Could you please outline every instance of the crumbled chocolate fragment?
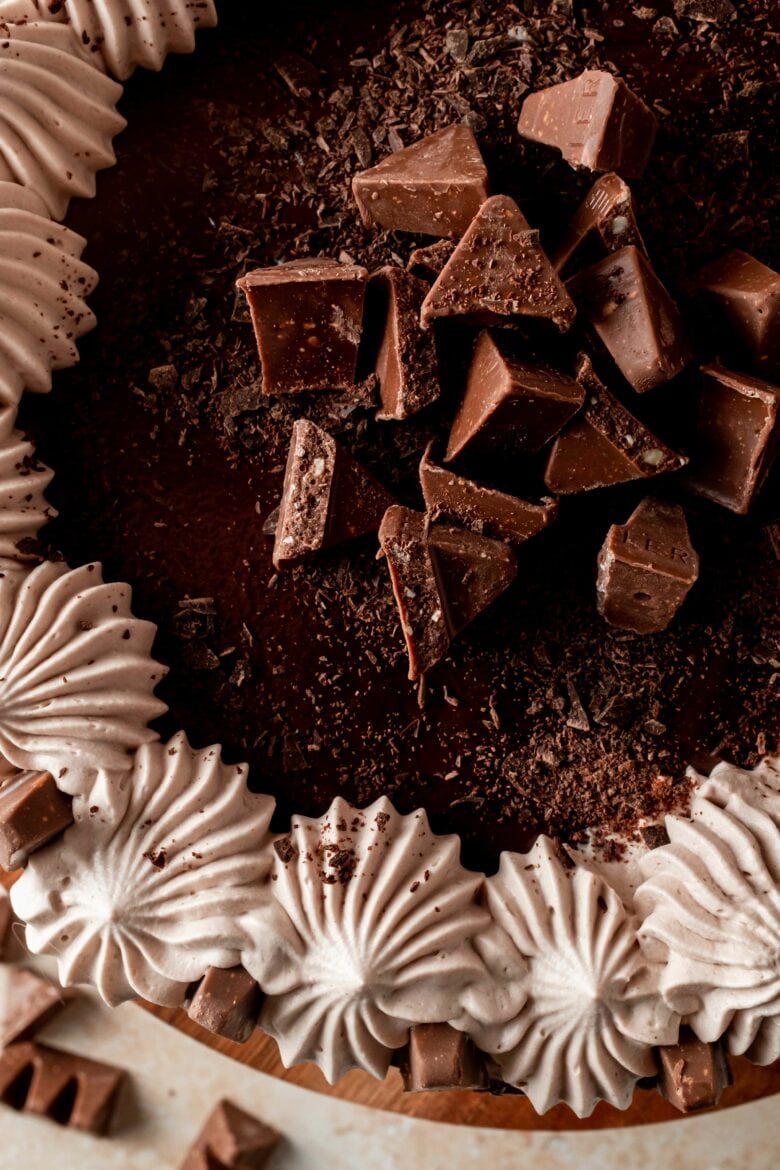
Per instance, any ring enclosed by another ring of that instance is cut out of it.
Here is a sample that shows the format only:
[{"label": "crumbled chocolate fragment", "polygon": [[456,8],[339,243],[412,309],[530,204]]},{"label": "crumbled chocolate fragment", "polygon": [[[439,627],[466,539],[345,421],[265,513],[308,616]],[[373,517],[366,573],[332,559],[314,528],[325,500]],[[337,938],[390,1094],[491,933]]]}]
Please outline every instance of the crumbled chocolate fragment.
[{"label": "crumbled chocolate fragment", "polygon": [[209,967],[193,994],[188,1007],[189,1018],[211,1032],[239,1043],[245,1043],[254,1031],[262,1004],[263,996],[258,984],[242,965],[227,969]]},{"label": "crumbled chocolate fragment", "polygon": [[551,368],[518,359],[498,334],[483,331],[478,338],[468,375],[464,396],[451,428],[445,458],[449,462],[465,452],[481,454],[505,455],[514,451],[537,452],[554,437],[583,405],[584,389],[577,381]]},{"label": "crumbled chocolate fragment", "polygon": [[391,495],[325,431],[307,420],[298,420],[293,428],[274,543],[273,560],[277,569],[342,543],[376,531],[386,510],[394,501]]},{"label": "crumbled chocolate fragment", "polygon": [[262,367],[262,390],[265,395],[281,395],[349,387],[354,384],[358,349],[361,333],[367,270],[357,265],[342,265],[327,259],[306,259],[255,270],[238,279],[237,286],[247,297]]},{"label": "crumbled chocolate fragment", "polygon": [[119,1068],[32,1042],[12,1044],[0,1056],[0,1101],[20,1111],[46,1117],[64,1126],[98,1135],[106,1134],[120,1090],[126,1074]]},{"label": "crumbled chocolate fragment", "polygon": [[549,319],[562,331],[568,329],[575,317],[575,307],[540,245],[538,232],[531,230],[516,203],[507,196],[499,195],[488,199],[481,207],[424,301],[421,316],[422,324],[427,327],[436,318],[461,317],[471,322],[484,325],[505,324],[514,316]]},{"label": "crumbled chocolate fragment", "polygon": [[521,136],[558,148],[570,165],[598,171],[614,171],[629,178],[642,176],[654,143],[657,126],[654,114],[621,80],[604,71],[587,70],[578,77],[530,94],[524,100],[518,126]]},{"label": "crumbled chocolate fragment", "polygon": [[699,559],[691,544],[684,512],[679,505],[646,498],[637,507],[624,525],[612,525],[598,556],[597,596],[599,613],[612,625],[641,634],[655,633],[666,628],[674,617],[698,577]]},{"label": "crumbled chocolate fragment", "polygon": [[611,254],[631,244],[646,252],[634,214],[632,194],[627,184],[616,173],[609,173],[598,178],[588,192],[550,257],[555,270],[562,273],[585,245],[596,239],[601,251]]},{"label": "crumbled chocolate fragment", "polygon": [[374,167],[354,176],[351,188],[366,227],[375,224],[389,231],[394,230],[446,237],[461,236],[488,195],[486,168],[472,130],[462,123],[456,123],[388,156]]},{"label": "crumbled chocolate fragment", "polygon": [[414,249],[410,255],[407,265],[408,270],[414,275],[431,283],[435,281],[444,267],[451,257],[456,245],[450,239],[441,239],[430,245]]},{"label": "crumbled chocolate fragment", "polygon": [[683,1114],[713,1107],[718,1103],[723,1092],[732,1082],[727,1056],[722,1042],[709,1043],[698,1039],[688,1027],[682,1027],[678,1044],[657,1047],[656,1054],[659,1071],[659,1092]]},{"label": "crumbled chocolate fragment", "polygon": [[736,10],[731,0],[674,0],[674,10],[676,15],[681,18],[688,18],[707,23],[718,23],[731,19],[734,15]]},{"label": "crumbled chocolate fragment", "polygon": [[702,388],[699,401],[695,432],[697,447],[686,481],[693,491],[739,514],[746,514],[765,481],[780,442],[780,388],[759,379],[730,371],[717,364],[702,368]]},{"label": "crumbled chocolate fragment", "polygon": [[400,268],[387,266],[371,276],[368,289],[368,311],[380,317],[384,322],[375,364],[375,371],[379,381],[381,405],[376,418],[383,420],[402,420],[424,409],[440,396],[440,388],[435,345],[431,334],[422,330],[420,324],[420,311],[429,286],[419,278]]},{"label": "crumbled chocolate fragment", "polygon": [[320,72],[311,62],[294,53],[283,53],[276,57],[273,63],[275,70],[294,96],[306,101],[310,100],[313,94],[321,87],[322,79]]},{"label": "crumbled chocolate fragment", "polygon": [[654,435],[611,394],[597,376],[588,357],[581,354],[576,378],[585,389],[585,403],[582,413],[556,438],[549,457],[544,479],[549,490],[558,495],[585,491],[678,470],[687,463],[686,457],[673,451]]},{"label": "crumbled chocolate fragment", "polygon": [[287,864],[294,861],[298,856],[298,850],[289,836],[285,836],[274,841],[273,846],[274,850],[282,863]]},{"label": "crumbled chocolate fragment", "polygon": [[680,373],[692,360],[693,354],[685,338],[681,319],[676,306],[654,272],[645,256],[636,246],[630,245],[618,251],[574,277],[568,284],[577,305],[585,314],[628,382],[637,393],[645,393]]},{"label": "crumbled chocolate fragment", "polygon": [[207,1120],[195,1142],[180,1165],[179,1170],[262,1170],[281,1139],[280,1133],[257,1118],[227,1100],[222,1100],[217,1105]]},{"label": "crumbled chocolate fragment", "polygon": [[275,538],[276,532],[278,525],[281,508],[278,504],[266,517],[262,525],[262,534],[271,538]]},{"label": "crumbled chocolate fragment", "polygon": [[413,1025],[410,1030],[408,1045],[401,1060],[400,1070],[406,1092],[435,1091],[456,1089],[471,1090],[485,1090],[488,1086],[488,1076],[484,1058],[468,1036],[445,1023]]},{"label": "crumbled chocolate fragment", "polygon": [[73,821],[72,800],[59,790],[52,775],[46,772],[24,771],[0,783],[0,866],[9,871],[21,867],[30,854],[63,832]]},{"label": "crumbled chocolate fragment", "polygon": [[648,849],[655,849],[669,843],[669,837],[664,824],[647,824],[640,827],[639,833],[644,843]]},{"label": "crumbled chocolate fragment", "polygon": [[427,447],[420,464],[420,480],[426,509],[434,521],[440,519],[461,525],[479,534],[506,540],[514,544],[521,544],[550,525],[557,515],[557,501],[547,497],[535,504],[510,494],[495,490],[458,475],[432,461],[432,443]]},{"label": "crumbled chocolate fragment", "polygon": [[715,308],[719,317],[739,337],[752,359],[771,372],[780,372],[780,274],[743,251],[736,248],[701,270],[693,283],[693,288],[707,303]]}]

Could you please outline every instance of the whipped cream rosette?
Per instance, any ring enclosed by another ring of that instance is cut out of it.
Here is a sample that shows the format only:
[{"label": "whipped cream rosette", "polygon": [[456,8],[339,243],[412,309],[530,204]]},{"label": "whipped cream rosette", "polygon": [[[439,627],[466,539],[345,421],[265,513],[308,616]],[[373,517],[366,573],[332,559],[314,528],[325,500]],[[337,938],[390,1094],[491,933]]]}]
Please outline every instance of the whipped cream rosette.
[{"label": "whipped cream rosette", "polygon": [[694,796],[690,820],[674,817],[666,819],[670,844],[651,852],[642,863],[646,879],[637,894],[637,906],[645,916],[640,934],[648,955],[664,962],[661,988],[669,1004],[685,1015],[699,1038],[712,1042],[725,1033],[730,1052],[748,1056],[754,1063],[768,1064],[780,1057],[780,786],[776,761],[768,761],[753,772],[720,765]]},{"label": "whipped cream rosette", "polygon": [[270,901],[267,876],[271,863],[269,826],[274,800],[248,792],[246,765],[225,765],[216,746],[195,752],[182,732],[167,743],[146,744],[138,751],[133,768],[120,784],[98,784],[89,804],[77,802],[75,823],[57,844],[34,854],[12,893],[15,910],[27,923],[27,944],[34,952],[55,954],[62,984],[92,983],[109,1005],[139,995],[161,1004],[181,1004],[188,984],[202,977],[209,966],[228,967],[237,964],[243,942],[240,919],[252,910],[263,921]]},{"label": "whipped cream rosette", "polygon": [[488,923],[487,913],[476,901],[483,878],[460,867],[458,838],[434,836],[422,810],[402,817],[385,797],[359,811],[338,797],[319,820],[295,816],[290,834],[277,842],[271,887],[274,900],[284,911],[289,924],[286,959],[270,976],[265,958],[266,920],[252,914],[244,925],[253,942],[241,960],[267,992],[260,1025],[277,1039],[286,1066],[308,1060],[317,1063],[331,1083],[355,1066],[381,1077],[387,1071],[393,1051],[405,1044],[410,1023],[448,1021],[459,1014],[464,990],[486,975],[470,939]]},{"label": "whipped cream rosette", "polygon": [[505,1081],[522,1088],[540,1113],[563,1101],[579,1116],[588,1116],[600,1099],[619,1107],[628,1107],[637,1078],[655,1073],[652,1045],[676,1042],[679,1022],[674,1013],[664,1007],[657,992],[656,975],[642,955],[632,922],[620,898],[600,876],[583,867],[565,867],[548,838],[540,838],[528,854],[503,854],[498,873],[487,880],[487,905],[497,925],[525,963],[525,997],[514,1017],[507,1022],[473,1021],[468,1030],[479,1046],[495,1060]]},{"label": "whipped cream rosette", "polygon": [[15,558],[24,562],[35,555],[24,542],[33,542],[39,529],[57,513],[46,500],[44,494],[54,472],[36,459],[32,444],[14,426],[16,411],[11,407],[0,408],[0,558]]}]

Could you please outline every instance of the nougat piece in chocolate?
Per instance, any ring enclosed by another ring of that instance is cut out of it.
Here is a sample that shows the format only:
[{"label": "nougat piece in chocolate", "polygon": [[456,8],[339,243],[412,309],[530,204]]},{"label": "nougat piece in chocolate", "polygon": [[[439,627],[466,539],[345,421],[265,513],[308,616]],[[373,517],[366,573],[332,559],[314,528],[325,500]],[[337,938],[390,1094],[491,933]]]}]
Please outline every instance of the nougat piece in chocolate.
[{"label": "nougat piece in chocolate", "polygon": [[572,166],[599,171],[614,171],[629,178],[642,176],[655,140],[657,124],[654,114],[620,79],[605,71],[586,70],[579,77],[530,94],[524,100],[518,126],[519,132],[523,137],[555,147]]},{"label": "nougat piece in chocolate", "polygon": [[667,446],[623,406],[598,378],[588,357],[583,354],[578,361],[577,380],[585,389],[585,404],[581,413],[556,439],[551,450],[544,477],[547,488],[556,495],[586,491],[678,470],[687,464],[687,458]]},{"label": "nougat piece in chocolate", "polygon": [[625,524],[611,526],[598,556],[597,596],[598,610],[610,625],[644,634],[658,632],[669,625],[698,577],[699,559],[691,543],[683,510],[680,505],[647,498],[638,505]]},{"label": "nougat piece in chocolate", "polygon": [[262,1170],[281,1139],[281,1133],[227,1100],[221,1100],[215,1107],[178,1170]]},{"label": "nougat piece in chocolate", "polygon": [[720,319],[733,330],[755,362],[765,367],[769,373],[780,371],[780,274],[742,250],[734,249],[699,272],[692,284],[693,289],[707,303],[715,308]]},{"label": "nougat piece in chocolate", "polygon": [[30,1039],[63,1009],[66,1004],[62,989],[32,971],[21,968],[13,968],[8,973],[5,996],[0,1008],[0,1048]]},{"label": "nougat piece in chocolate", "polygon": [[9,871],[22,866],[29,855],[65,830],[73,821],[72,800],[58,789],[53,777],[47,772],[23,771],[0,783],[0,866]]},{"label": "nougat piece in chocolate", "polygon": [[106,1133],[109,1127],[118,1095],[126,1074],[117,1067],[32,1042],[12,1044],[0,1056],[0,1101],[24,1112],[47,1117],[61,1125],[99,1135]]},{"label": "nougat piece in chocolate", "polygon": [[557,515],[557,501],[547,496],[539,503],[532,503],[521,498],[479,484],[437,464],[433,458],[433,443],[427,447],[420,464],[419,474],[426,509],[432,519],[449,521],[481,534],[508,541],[513,544],[521,544],[550,525]]},{"label": "nougat piece in chocolate", "polygon": [[187,1010],[189,1017],[205,1029],[239,1043],[245,1043],[255,1030],[262,1003],[263,997],[258,984],[242,965],[226,969],[210,967],[192,994]]},{"label": "nougat piece in chocolate", "polygon": [[780,388],[762,380],[728,370],[718,364],[702,368],[702,385],[696,421],[697,452],[685,481],[693,491],[739,514],[747,513],[766,479],[780,443]]},{"label": "nougat piece in chocolate", "polygon": [[428,294],[422,306],[421,319],[425,328],[436,318],[461,317],[471,323],[490,325],[507,323],[510,318],[519,316],[551,320],[561,331],[569,328],[576,314],[575,307],[540,245],[538,232],[531,230],[516,203],[508,196],[494,196],[483,204]]},{"label": "nougat piece in chocolate", "polygon": [[381,314],[384,322],[375,367],[380,387],[381,405],[376,417],[381,420],[402,420],[424,409],[440,396],[440,388],[435,343],[430,332],[423,331],[420,324],[420,311],[429,287],[423,280],[400,268],[387,266],[373,275],[369,283],[369,304],[374,312]]},{"label": "nougat piece in chocolate", "polygon": [[434,133],[384,159],[377,165],[353,177],[352,190],[364,223],[368,226],[375,224],[388,231],[394,230],[446,237],[460,237],[488,195],[487,171],[472,130],[464,124],[457,123]]},{"label": "nougat piece in chocolate", "polygon": [[455,1089],[486,1090],[489,1083],[485,1060],[468,1036],[445,1023],[415,1025],[410,1029],[409,1042],[402,1061],[400,1069],[406,1092],[435,1091]]},{"label": "nougat piece in chocolate", "polygon": [[659,1070],[658,1088],[661,1094],[682,1113],[689,1113],[716,1106],[724,1090],[732,1083],[732,1079],[725,1050],[722,1042],[711,1043],[699,1040],[690,1029],[683,1027],[676,1045],[659,1046],[655,1051]]},{"label": "nougat piece in chocolate", "polygon": [[310,258],[250,271],[237,281],[237,286],[246,295],[257,342],[262,371],[262,392],[271,396],[350,387],[354,384],[358,349],[361,333],[367,270],[357,265],[343,265],[326,258]]},{"label": "nougat piece in chocolate", "polygon": [[558,433],[583,405],[585,391],[577,381],[547,366],[529,363],[518,359],[500,335],[484,331],[479,336],[469,370],[464,396],[451,428],[445,458],[448,463],[466,451],[473,455],[515,451],[536,452]]},{"label": "nougat piece in chocolate", "polygon": [[683,370],[692,360],[693,354],[686,340],[679,311],[642,252],[631,244],[576,275],[568,284],[578,307],[586,316],[628,382],[637,393],[644,393],[669,380]]},{"label": "nougat piece in chocolate", "polygon": [[629,186],[615,173],[609,173],[598,178],[588,192],[569,224],[557,247],[551,255],[551,260],[557,272],[562,273],[581,250],[592,243],[596,243],[602,252],[610,254],[632,244],[642,251],[646,252],[634,214],[632,195]]},{"label": "nougat piece in chocolate", "polygon": [[410,255],[407,264],[407,269],[414,275],[431,283],[435,281],[444,267],[451,257],[456,245],[452,240],[443,239],[437,241],[433,244],[414,249]]},{"label": "nougat piece in chocolate", "polygon": [[308,420],[297,420],[293,428],[275,534],[273,562],[278,569],[309,556],[377,530],[386,510],[395,501],[390,493],[329,434]]}]

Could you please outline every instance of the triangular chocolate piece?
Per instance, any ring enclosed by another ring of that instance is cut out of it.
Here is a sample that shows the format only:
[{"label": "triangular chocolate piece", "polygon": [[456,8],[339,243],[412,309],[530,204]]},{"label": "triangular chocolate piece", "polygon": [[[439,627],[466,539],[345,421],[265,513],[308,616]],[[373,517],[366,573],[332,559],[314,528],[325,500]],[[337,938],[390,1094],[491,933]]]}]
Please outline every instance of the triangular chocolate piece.
[{"label": "triangular chocolate piece", "polygon": [[509,494],[486,487],[436,464],[432,460],[432,443],[427,447],[420,464],[420,480],[427,511],[433,520],[444,519],[460,525],[477,533],[520,544],[550,525],[557,515],[557,502],[548,496],[541,503],[535,504]]},{"label": "triangular chocolate piece", "polygon": [[575,307],[540,245],[538,232],[531,230],[517,205],[508,196],[494,196],[483,204],[422,304],[422,326],[428,326],[433,319],[456,316],[486,325],[506,323],[509,318],[520,316],[550,319],[562,330],[567,329],[575,318]]},{"label": "triangular chocolate piece", "polygon": [[411,273],[397,267],[387,266],[374,274],[369,283],[369,309],[383,315],[383,326],[375,367],[380,387],[381,405],[376,417],[381,420],[402,420],[422,410],[439,397],[440,389],[435,345],[431,334],[422,330],[420,324],[420,309],[430,286]]},{"label": "triangular chocolate piece", "polygon": [[8,973],[6,992],[0,1015],[0,1047],[30,1039],[52,1019],[64,1006],[65,1000],[61,989],[32,971],[19,968],[11,968]]},{"label": "triangular chocolate piece", "polygon": [[435,280],[451,257],[456,245],[451,239],[441,239],[430,245],[414,249],[410,255],[407,264],[407,269],[414,275],[431,283]]},{"label": "triangular chocolate piece", "polygon": [[699,272],[692,285],[693,289],[714,305],[722,318],[741,339],[747,350],[756,361],[766,364],[769,370],[780,369],[780,274],[742,250],[734,249]]},{"label": "triangular chocolate piece", "polygon": [[432,134],[382,160],[379,164],[354,176],[352,183],[353,193],[366,226],[377,225],[388,231],[396,230],[445,237],[462,235],[487,196],[487,171],[472,130],[463,123],[457,123]]},{"label": "triangular chocolate piece", "polygon": [[379,531],[380,546],[387,561],[409,656],[409,678],[415,680],[437,663],[447,652],[451,639],[458,633],[512,583],[517,573],[517,561],[508,545],[465,530],[443,525],[431,525],[428,516],[403,507],[395,506],[388,509]]},{"label": "triangular chocolate piece", "polygon": [[394,501],[389,492],[326,432],[308,420],[298,420],[294,425],[288,457],[274,543],[273,560],[277,568],[294,563],[308,556],[377,530],[385,511]]},{"label": "triangular chocolate piece", "polygon": [[657,126],[654,114],[622,81],[606,71],[586,70],[578,77],[528,95],[523,104],[518,127],[521,136],[558,148],[563,156],[572,166],[601,171],[615,171],[628,177],[639,177],[645,169],[655,137]]},{"label": "triangular chocolate piece", "polygon": [[586,391],[585,406],[580,415],[556,439],[550,454],[544,478],[547,488],[558,495],[585,491],[677,470],[687,463],[686,457],[672,450],[654,435],[611,394],[596,375],[590,360],[584,353],[578,362],[577,379]]},{"label": "triangular chocolate piece", "polygon": [[262,1170],[281,1139],[280,1133],[260,1120],[226,1100],[222,1100],[214,1108],[196,1141],[181,1166],[179,1170],[215,1170],[223,1167],[228,1170]]},{"label": "triangular chocolate piece", "polygon": [[586,244],[593,240],[597,241],[601,251],[610,254],[632,244],[645,253],[646,251],[634,214],[631,189],[616,173],[609,173],[596,180],[575,213],[557,247],[551,255],[551,260],[556,271],[561,273]]}]

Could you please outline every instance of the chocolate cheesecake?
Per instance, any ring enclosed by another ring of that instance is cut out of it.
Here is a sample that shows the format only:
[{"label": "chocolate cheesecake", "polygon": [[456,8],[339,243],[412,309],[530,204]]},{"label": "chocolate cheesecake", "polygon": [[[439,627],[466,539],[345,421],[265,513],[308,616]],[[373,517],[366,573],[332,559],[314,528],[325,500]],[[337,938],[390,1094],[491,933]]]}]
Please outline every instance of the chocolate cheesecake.
[{"label": "chocolate cheesecake", "polygon": [[[772,461],[780,427],[771,219],[772,129],[766,118],[768,7],[757,1],[737,20],[730,4],[491,5],[440,0],[383,5],[367,0],[332,13],[306,2],[269,15],[263,6],[228,5],[194,57],[169,60],[162,75],[135,75],[121,102],[128,125],[95,202],[76,201],[66,217],[102,280],[90,303],[101,323],[47,397],[24,396],[18,423],[56,474],[46,494],[59,515],[22,549],[29,562],[102,563],[107,577],[132,583],[134,613],[157,626],[155,653],[171,670],[150,675],[167,712],[143,708],[152,729],[216,806],[246,807],[262,862],[214,823],[259,884],[278,887],[246,935],[228,910],[216,955],[190,939],[174,960],[152,928],[155,977],[136,982],[131,969],[101,985],[110,1001],[134,993],[174,1003],[206,973],[244,965],[251,1001],[289,1059],[309,1058],[318,1045],[289,1006],[317,977],[290,978],[308,935],[300,919],[304,861],[335,898],[377,900],[389,882],[376,851],[406,840],[399,881],[418,894],[415,833],[437,854],[416,810],[424,809],[435,834],[456,834],[460,868],[442,863],[437,896],[469,908],[475,940],[500,924],[514,950],[497,975],[478,940],[473,950],[509,999],[499,1012],[491,989],[463,991],[466,960],[445,950],[457,1007],[381,1000],[388,1023],[380,1038],[321,1056],[328,1076],[359,1063],[380,1075],[395,1050],[419,1064],[427,1029],[447,1026],[441,1044],[477,1043],[497,1080],[524,1088],[539,1109],[561,1098],[560,1084],[538,1086],[526,1056],[503,1055],[534,946],[502,918],[504,905],[522,905],[520,856],[544,876],[552,866],[623,933],[635,908],[595,889],[600,867],[652,846],[675,851],[674,825],[700,796],[689,769],[751,768],[780,750],[778,686],[779,482]],[[0,742],[8,762],[75,796],[76,822],[49,874],[38,850],[18,888],[33,939],[50,940],[29,883],[60,880],[81,833],[102,833],[133,815],[145,841],[139,885],[166,880],[184,835],[200,864],[197,832],[152,841],[151,778],[181,806],[187,786],[152,743],[138,748],[129,797],[66,776],[59,753],[18,747],[11,731]],[[684,995],[652,991],[664,1020],[625,1029],[627,1088],[581,1087],[565,1100],[584,1113],[599,1095],[624,1105],[653,1048],[671,1069],[679,1020],[697,1015]],[[626,989],[641,981],[637,946],[620,968]],[[775,788],[760,780],[761,813],[774,824]],[[723,1032],[695,1026],[695,1044],[715,1044]],[[56,623],[52,584],[37,604]],[[557,904],[542,875],[532,898]],[[122,767],[101,755],[95,766],[110,775]],[[720,1069],[721,1049],[695,1054]],[[661,911],[646,891],[647,921]]]}]

